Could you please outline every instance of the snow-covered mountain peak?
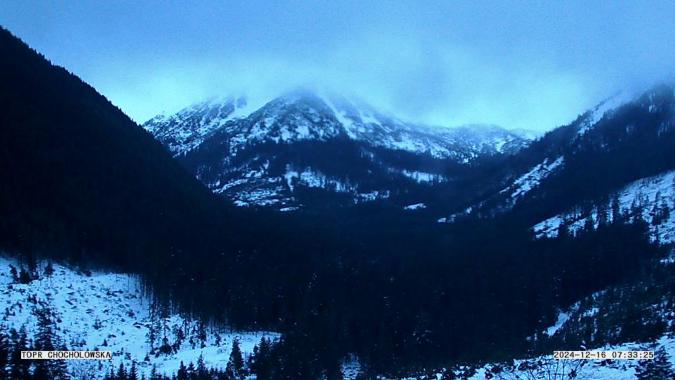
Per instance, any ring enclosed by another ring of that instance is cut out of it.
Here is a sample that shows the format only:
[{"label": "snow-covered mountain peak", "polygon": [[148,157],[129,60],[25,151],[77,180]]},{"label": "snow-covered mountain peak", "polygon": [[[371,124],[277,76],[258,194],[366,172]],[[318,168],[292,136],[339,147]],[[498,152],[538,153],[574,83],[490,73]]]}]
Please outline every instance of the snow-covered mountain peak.
[{"label": "snow-covered mountain peak", "polygon": [[172,115],[162,114],[154,117],[144,124],[144,128],[167,146],[171,152],[176,155],[184,153],[194,148],[203,142],[205,136],[225,125],[229,121],[247,117],[253,110],[245,97],[234,97],[216,97],[191,105]]},{"label": "snow-covered mountain peak", "polygon": [[442,170],[448,162],[466,164],[482,156],[514,153],[528,144],[527,140],[498,126],[466,126],[455,128],[432,127],[403,121],[377,109],[360,100],[337,94],[299,88],[272,99],[250,113],[248,102],[232,96],[221,103],[212,100],[189,107],[173,116],[155,118],[144,125],[152,133],[192,170],[197,177],[216,193],[227,195],[238,205],[274,205],[286,208],[298,205],[295,194],[302,186],[331,192],[343,199],[351,199],[356,203],[378,199],[388,199],[391,193],[410,194],[410,189],[402,190],[407,186],[428,187],[448,180]]},{"label": "snow-covered mountain peak", "polygon": [[[286,93],[268,102],[258,109],[252,111],[245,98],[233,97],[211,100],[191,106],[171,116],[160,115],[145,123],[144,127],[166,145],[176,155],[192,150],[203,142],[205,137],[218,130],[224,130],[230,137],[230,152],[239,149],[244,144],[272,141],[276,143],[289,143],[302,140],[325,140],[341,136],[374,146],[420,154],[427,154],[439,158],[454,158],[465,163],[482,154],[491,154],[517,150],[526,144],[526,140],[497,126],[484,127],[438,128],[406,122],[378,110],[362,101],[331,93],[322,93],[304,89],[298,89]],[[509,150],[501,149],[508,146]]]},{"label": "snow-covered mountain peak", "polygon": [[[432,133],[423,126],[406,123],[392,116],[377,110],[363,101],[346,97],[335,93],[317,92],[305,89],[299,89],[287,93],[265,104],[253,117],[257,119],[265,118],[268,133],[272,139],[286,141],[293,135],[298,139],[311,138],[325,139],[340,136],[347,137],[354,140],[366,141],[378,146],[396,145],[396,141],[385,141],[387,133],[407,132],[412,133]],[[291,132],[295,128],[300,129],[294,133],[287,133],[285,136],[273,136],[278,128],[287,130]],[[399,134],[398,141],[403,138]],[[273,124],[286,124],[276,126]]]}]

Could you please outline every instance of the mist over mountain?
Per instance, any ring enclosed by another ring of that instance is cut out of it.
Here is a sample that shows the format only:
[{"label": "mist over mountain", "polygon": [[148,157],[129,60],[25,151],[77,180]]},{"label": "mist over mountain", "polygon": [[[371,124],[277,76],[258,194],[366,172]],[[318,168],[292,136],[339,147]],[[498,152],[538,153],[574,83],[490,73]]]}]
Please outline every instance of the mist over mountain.
[{"label": "mist over mountain", "polygon": [[648,87],[665,78],[672,78],[675,33],[670,26],[675,10],[671,1],[653,1],[647,6],[637,3],[611,3],[509,4],[501,2],[449,2],[432,0],[423,7],[413,0],[363,3],[354,0],[332,1],[299,1],[290,6],[260,0],[227,2],[208,0],[203,4],[125,3],[103,9],[90,2],[72,4],[57,10],[38,1],[0,3],[0,22],[58,64],[67,67],[110,99],[139,124],[164,111],[174,114],[187,105],[214,96],[244,92],[257,97],[270,98],[302,85],[324,86],[347,95],[358,95],[374,106],[411,121],[436,125],[484,123],[545,132],[565,123],[619,89]]}]

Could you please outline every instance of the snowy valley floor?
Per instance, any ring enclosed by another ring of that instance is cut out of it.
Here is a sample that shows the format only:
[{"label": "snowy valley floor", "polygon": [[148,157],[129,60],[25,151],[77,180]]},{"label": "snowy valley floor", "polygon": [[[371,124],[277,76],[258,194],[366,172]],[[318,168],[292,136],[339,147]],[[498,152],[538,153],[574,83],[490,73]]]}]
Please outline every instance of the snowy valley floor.
[{"label": "snowy valley floor", "polygon": [[[514,361],[516,370],[505,370],[501,373],[494,373],[493,369],[495,365],[488,365],[478,370],[469,380],[499,379],[510,380],[532,380],[537,379],[554,380],[573,379],[569,375],[573,369],[576,373],[575,379],[594,380],[632,380],[637,379],[636,372],[637,367],[644,366],[646,361],[642,360],[588,360],[582,366],[577,368],[580,360],[561,361],[555,360],[549,356],[527,361],[535,364],[534,368],[524,369],[528,365],[523,365],[523,369],[518,369],[525,361],[521,360]],[[594,350],[619,351],[656,351],[660,348],[664,348],[671,365],[675,360],[675,337],[664,336],[656,342],[650,343],[630,343],[614,346],[608,346],[591,349]],[[493,373],[492,377],[486,377],[486,373]]]},{"label": "snowy valley floor", "polygon": [[[48,308],[52,311],[55,333],[70,350],[97,350],[112,351],[112,361],[68,361],[71,371],[106,374],[112,365],[115,369],[121,361],[128,365],[135,361],[140,371],[148,373],[154,365],[160,373],[172,374],[178,369],[181,361],[195,363],[201,354],[207,366],[224,369],[229,358],[233,339],[238,338],[243,355],[249,356],[262,337],[275,340],[280,335],[270,332],[217,331],[212,328],[205,328],[206,338],[203,342],[199,339],[200,325],[174,314],[166,318],[151,318],[149,299],[142,295],[139,282],[130,275],[94,272],[89,275],[55,264],[53,274],[48,277],[43,275],[45,263],[40,263],[40,278],[28,284],[15,284],[10,273],[10,265],[19,268],[18,263],[12,259],[0,256],[0,328],[6,331],[26,327],[29,338],[33,338],[37,330],[36,310]],[[151,353],[150,339],[151,331],[157,336],[155,346],[162,345],[162,339],[165,335],[171,345],[176,342],[178,333],[186,335],[175,354],[157,356]]]},{"label": "snowy valley floor", "polygon": [[[122,362],[128,366],[133,361],[146,376],[154,365],[160,373],[173,374],[181,363],[196,362],[201,354],[208,367],[225,368],[230,354],[233,339],[239,339],[244,356],[249,356],[262,337],[277,339],[279,334],[271,332],[242,332],[219,330],[212,328],[200,329],[198,323],[174,315],[164,318],[151,317],[149,300],[144,297],[137,280],[130,275],[97,272],[86,274],[54,263],[52,276],[43,276],[27,284],[15,284],[10,271],[11,266],[19,268],[18,262],[6,257],[0,257],[0,328],[5,331],[25,327],[30,338],[34,338],[38,328],[35,313],[46,308],[52,311],[55,333],[70,350],[100,350],[113,351],[112,361],[69,361],[68,366],[73,373],[101,373],[100,379],[111,367],[116,368]],[[474,370],[452,371],[461,378],[474,380],[495,379],[568,379],[569,369],[577,365],[573,362],[567,362],[564,376],[553,377],[550,373],[562,364],[546,356],[528,361],[539,364],[533,368],[525,369],[524,360],[514,360],[509,366],[490,364]],[[589,361],[577,371],[576,379],[597,379],[626,380],[636,379],[636,366],[644,365],[644,361],[626,360],[609,361]],[[651,350],[664,349],[670,363],[675,363],[675,336],[665,336],[653,343],[629,343],[618,346],[595,348],[609,350]],[[149,338],[153,335],[157,336],[154,346],[159,346],[164,335],[172,345],[179,335],[186,335],[176,352],[168,355],[154,355]],[[353,379],[359,371],[358,361],[353,360],[343,366],[344,379]],[[425,378],[437,379],[448,378],[435,373]],[[199,340],[200,331],[206,331],[206,340]],[[44,272],[45,263],[41,263],[39,271]]]}]

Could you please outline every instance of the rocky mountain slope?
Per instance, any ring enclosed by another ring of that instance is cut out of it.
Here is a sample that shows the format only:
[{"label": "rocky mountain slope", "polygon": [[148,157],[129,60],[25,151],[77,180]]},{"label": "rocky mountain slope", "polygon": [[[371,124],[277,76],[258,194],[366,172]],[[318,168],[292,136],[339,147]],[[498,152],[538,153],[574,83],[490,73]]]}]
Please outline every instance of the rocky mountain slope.
[{"label": "rocky mountain slope", "polygon": [[472,201],[458,207],[456,212],[440,221],[455,221],[459,218],[467,216],[487,217],[511,211],[527,214],[540,221],[585,202],[593,202],[616,192],[633,181],[656,175],[664,175],[675,167],[675,85],[661,85],[634,96],[618,94],[581,115],[570,124],[553,130],[515,155],[504,160],[499,167],[484,179],[483,192],[477,193]]},{"label": "rocky mountain slope", "polygon": [[213,100],[191,106],[171,116],[157,116],[143,126],[163,143],[198,178],[216,193],[224,195],[239,205],[264,205],[289,210],[317,202],[317,195],[324,203],[328,198],[333,203],[348,204],[387,199],[396,199],[401,194],[452,180],[452,167],[467,164],[480,157],[514,153],[526,145],[528,140],[496,126],[478,125],[448,129],[411,124],[380,112],[361,102],[350,100],[340,96],[297,90],[272,100],[257,110],[249,109],[244,98]]}]

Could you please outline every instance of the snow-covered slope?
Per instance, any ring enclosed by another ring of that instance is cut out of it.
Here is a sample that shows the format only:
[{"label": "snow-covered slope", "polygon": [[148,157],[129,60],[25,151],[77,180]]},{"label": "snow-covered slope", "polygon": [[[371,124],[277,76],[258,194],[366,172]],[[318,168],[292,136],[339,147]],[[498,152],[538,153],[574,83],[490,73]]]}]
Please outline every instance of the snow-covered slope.
[{"label": "snow-covered slope", "polygon": [[[545,179],[558,170],[564,165],[564,157],[561,156],[554,159],[546,158],[541,162],[522,174],[510,181],[508,185],[499,191],[497,195],[500,199],[497,208],[507,210],[514,206],[516,203],[526,195],[537,188]],[[438,219],[437,222],[442,223],[452,223],[461,218],[476,212],[480,212],[486,202],[481,202],[471,205],[462,210]]]},{"label": "snow-covered slope", "polygon": [[[618,188],[640,178],[673,169],[675,163],[675,84],[663,84],[650,89],[641,94],[623,92],[611,97],[579,116],[569,124],[551,131],[514,155],[506,158],[502,167],[496,174],[485,179],[486,191],[468,203],[458,205],[454,213],[440,221],[453,221],[467,213],[459,210],[470,209],[474,214],[484,217],[510,211],[516,206],[522,206],[523,202],[534,208],[534,202],[544,203],[546,209],[554,209],[556,204],[546,204],[548,198],[553,195],[559,199],[583,198],[582,194],[599,198]],[[579,191],[583,187],[593,189],[589,191]]]},{"label": "snow-covered slope", "polygon": [[637,95],[628,91],[621,91],[604,100],[581,116],[577,128],[577,135],[582,136],[595,126],[605,115],[609,116],[619,107],[635,99]]},{"label": "snow-covered slope", "polygon": [[143,126],[171,150],[178,159],[215,193],[221,194],[241,206],[270,206],[286,210],[308,205],[305,189],[333,194],[333,198],[350,203],[388,199],[390,194],[410,193],[410,186],[428,187],[446,181],[443,168],[450,162],[461,165],[469,163],[479,157],[515,153],[529,141],[497,126],[477,125],[449,128],[432,127],[408,123],[376,110],[364,103],[336,95],[297,90],[271,100],[252,112],[241,98],[205,102],[187,108],[172,116],[160,116],[149,121]]},{"label": "snow-covered slope", "polygon": [[232,97],[227,99],[215,98],[191,106],[172,115],[161,114],[154,117],[144,124],[145,129],[167,146],[174,155],[182,154],[194,148],[203,142],[204,138],[212,132],[223,126],[229,121],[248,116],[252,110],[244,97]]},{"label": "snow-covered slope", "polygon": [[519,177],[508,187],[500,191],[501,194],[508,194],[514,201],[523,196],[535,188],[547,177],[560,166],[563,164],[564,160],[562,156],[552,160],[546,159],[541,163],[535,166],[526,173]]},{"label": "snow-covered slope", "polygon": [[364,103],[336,95],[317,94],[303,90],[297,90],[274,99],[257,110],[252,110],[244,97],[211,100],[190,106],[173,115],[160,115],[146,122],[144,127],[177,154],[185,153],[201,144],[206,136],[218,130],[227,135],[230,153],[234,153],[247,145],[272,141],[278,143],[291,143],[304,140],[325,140],[342,136],[374,146],[420,154],[428,154],[438,158],[452,158],[465,162],[484,154],[515,152],[527,143],[526,139],[497,126],[487,125],[473,125],[454,128],[432,127],[409,123],[378,111]]},{"label": "snow-covered slope", "polygon": [[[399,380],[434,379],[499,380],[565,380],[572,379],[595,380],[638,380],[636,373],[646,366],[648,360],[555,360],[551,354],[527,359],[516,359],[506,363],[490,363],[477,367],[463,366],[437,371],[427,371],[426,373],[407,377],[395,378]],[[589,347],[588,350],[595,351],[653,351],[662,359],[667,359],[666,366],[675,364],[675,336],[666,335],[655,341],[648,343],[628,343],[617,345],[608,345],[600,347]],[[395,380],[392,378],[380,377],[384,380]],[[575,350],[585,350],[580,347]]]},{"label": "snow-covered slope", "polygon": [[[91,375],[100,374],[99,379],[108,372],[111,366],[116,369],[121,361],[128,367],[132,361],[147,375],[154,365],[159,373],[173,374],[179,367],[181,361],[195,363],[201,354],[208,367],[224,369],[229,357],[233,339],[239,339],[242,352],[248,356],[263,336],[275,340],[279,334],[267,332],[238,332],[212,326],[201,327],[198,323],[174,314],[162,316],[152,314],[151,301],[144,295],[136,278],[130,275],[98,272],[86,274],[60,265],[53,265],[54,271],[51,276],[43,276],[45,263],[39,265],[40,278],[27,284],[15,284],[10,274],[10,266],[20,267],[15,260],[0,255],[0,327],[4,330],[26,328],[30,339],[38,332],[36,312],[50,310],[55,334],[69,350],[99,350],[112,352],[112,361],[67,361],[73,371],[87,371]],[[184,338],[175,352],[168,355],[157,352],[165,337],[170,345],[177,343],[179,334],[184,334]],[[204,339],[200,339],[200,330],[205,332]],[[151,343],[153,334],[156,340]]]},{"label": "snow-covered slope", "polygon": [[[516,360],[508,365],[497,363],[478,368],[475,374],[468,379],[473,380],[481,380],[490,378],[499,379],[568,379],[572,378],[592,380],[634,380],[638,379],[636,375],[637,368],[646,364],[646,360],[556,360],[550,355],[527,360]],[[651,351],[658,352],[661,348],[670,364],[675,363],[675,337],[664,336],[653,343],[630,343],[592,348],[588,350],[619,351]],[[581,351],[585,349],[577,348]]]},{"label": "snow-covered slope", "polygon": [[601,218],[605,218],[606,222],[611,222],[615,213],[611,210],[615,208],[622,214],[632,217],[637,213],[648,223],[652,240],[666,244],[675,242],[675,170],[659,175],[634,181],[609,197],[607,201],[588,210],[578,207],[540,222],[532,228],[537,237],[552,237],[557,236],[559,229],[562,224],[566,225],[569,231],[573,233],[581,229],[589,223],[597,228]]}]

